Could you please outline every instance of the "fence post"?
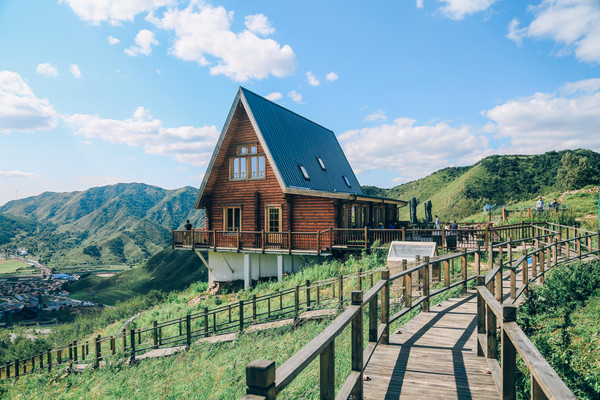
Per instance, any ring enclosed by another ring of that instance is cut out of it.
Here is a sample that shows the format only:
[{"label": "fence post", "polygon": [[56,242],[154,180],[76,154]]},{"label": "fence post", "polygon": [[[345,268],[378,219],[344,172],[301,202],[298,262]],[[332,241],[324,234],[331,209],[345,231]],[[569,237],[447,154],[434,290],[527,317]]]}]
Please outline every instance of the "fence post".
[{"label": "fence post", "polygon": [[445,287],[449,287],[450,285],[451,278],[450,273],[450,261],[448,260],[444,260],[444,281]]},{"label": "fence post", "polygon": [[476,251],[474,256],[475,262],[475,274],[478,275],[480,274],[480,248],[479,244],[477,244]]},{"label": "fence post", "polygon": [[495,359],[497,355],[497,326],[496,322],[497,318],[490,306],[486,305],[487,323],[486,331],[487,339],[487,348],[486,357],[489,358]]},{"label": "fence post", "polygon": [[557,265],[558,261],[558,255],[559,247],[556,239],[553,239],[553,245],[554,249],[553,254],[553,265]]},{"label": "fence post", "polygon": [[502,303],[503,299],[503,281],[502,279],[503,277],[502,258],[498,258],[497,261],[499,269],[498,273],[497,273],[494,278],[495,288],[495,295],[497,300],[501,303]]},{"label": "fence post", "polygon": [[204,333],[206,338],[208,335],[208,329],[209,325],[208,316],[209,311],[208,307],[204,307]]},{"label": "fence post", "polygon": [[116,341],[115,336],[112,336],[110,340],[110,343],[112,355],[116,354]]},{"label": "fence post", "polygon": [[478,335],[477,346],[477,356],[484,356],[484,352],[479,339],[479,335],[486,333],[486,325],[485,327],[486,319],[486,305],[480,293],[480,289],[485,286],[485,276],[481,275],[477,275],[476,281],[477,287],[477,331]]},{"label": "fence post", "polygon": [[[253,313],[252,317],[253,321],[256,321],[257,317],[257,309],[256,298],[256,294],[253,294],[252,297],[252,313]],[[208,310],[206,307],[206,311],[208,312]]]},{"label": "fence post", "polygon": [[485,237],[484,246],[487,247],[488,247],[489,243],[490,243],[489,238],[489,224],[486,224],[485,231]]},{"label": "fence post", "polygon": [[362,291],[362,268],[360,268],[358,269],[357,284],[357,290]]},{"label": "fence post", "polygon": [[244,302],[245,301],[241,300],[239,302],[239,330],[241,333],[244,329],[244,308],[243,304]]},{"label": "fence post", "polygon": [[19,358],[15,359],[15,364],[14,362],[15,370],[15,378],[19,378],[20,369],[19,362]]},{"label": "fence post", "polygon": [[274,361],[260,360],[255,360],[246,365],[246,380],[247,388],[246,393],[249,395],[263,396],[267,400],[272,400],[276,399],[275,375],[276,371]]},{"label": "fence post", "polygon": [[62,363],[62,349],[59,349],[57,352],[57,365],[63,364]]},{"label": "fence post", "polygon": [[153,322],[153,344],[155,349],[159,348],[158,347],[158,333],[157,322],[155,319]]},{"label": "fence post", "polygon": [[191,346],[191,317],[190,313],[187,313],[186,318],[186,343],[188,347]]},{"label": "fence post", "polygon": [[[381,343],[386,345],[389,344],[389,302],[390,298],[389,293],[390,287],[389,274],[390,274],[389,270],[383,270],[381,273],[381,279],[386,281],[381,291],[381,321],[385,326],[382,335],[381,339]],[[407,260],[403,260],[404,263]]]},{"label": "fence post", "polygon": [[135,329],[131,329],[130,332],[130,356],[129,361],[130,365],[134,363],[135,361],[135,352],[136,354],[135,345]]},{"label": "fence post", "polygon": [[6,363],[6,378],[10,378],[10,363],[8,360]]},{"label": "fence post", "polygon": [[368,250],[368,229],[366,225],[364,228],[364,249],[367,250]]},{"label": "fence post", "polygon": [[77,341],[73,341],[73,353],[74,361],[78,361],[78,352]]},{"label": "fence post", "polygon": [[48,350],[47,353],[47,358],[48,370],[51,371],[52,367],[52,359],[51,350]]},{"label": "fence post", "polygon": [[95,368],[99,368],[100,362],[102,360],[101,351],[101,337],[102,336],[98,335],[95,340]]},{"label": "fence post", "polygon": [[320,355],[320,399],[335,399],[335,393],[335,341],[332,341],[323,351]]},{"label": "fence post", "polygon": [[461,265],[461,272],[462,276],[461,276],[463,283],[463,289],[466,293],[467,289],[467,261],[466,248],[462,248]]},{"label": "fence post", "polygon": [[501,349],[501,399],[516,399],[516,350],[514,345],[508,336],[504,327],[504,323],[516,322],[517,307],[512,304],[504,304],[502,307],[503,322],[502,326]]},{"label": "fence post", "polygon": [[488,272],[490,272],[493,268],[493,244],[491,243],[487,246],[488,248]]},{"label": "fence post", "polygon": [[351,344],[352,354],[351,356],[352,360],[351,364],[352,371],[361,372],[358,380],[352,391],[352,399],[363,399],[363,335],[362,304],[363,294],[359,291],[352,291],[351,304],[354,306],[359,306],[360,310],[351,322]]},{"label": "fence post", "polygon": [[408,309],[412,307],[412,273],[409,273],[404,275],[404,284],[406,292],[405,299],[405,305]]},{"label": "fence post", "polygon": [[581,260],[581,239],[578,231],[576,231],[575,234],[576,241],[576,245],[577,259],[580,260]]},{"label": "fence post", "polygon": [[295,309],[294,319],[297,320],[299,316],[299,285],[296,285],[294,294],[295,294]]},{"label": "fence post", "polygon": [[306,280],[306,296],[307,310],[310,309],[311,303],[311,295],[310,290],[311,292],[311,286],[310,288],[311,283],[310,280]]},{"label": "fence post", "polygon": [[423,294],[425,298],[424,297],[423,306],[423,311],[425,312],[429,312],[430,310],[430,302],[429,293],[430,293],[429,286],[429,279],[430,281],[429,272],[429,256],[425,256],[425,265],[423,269]]},{"label": "fence post", "polygon": [[338,278],[338,288],[339,308],[342,309],[343,307],[343,275],[340,274]]},{"label": "fence post", "polygon": [[378,293],[369,301],[369,342],[377,342],[377,325],[378,319],[377,321],[378,313]]},{"label": "fence post", "polygon": [[[404,298],[406,298],[408,291],[408,287],[406,286],[407,280],[406,281],[406,276],[405,274],[403,281],[403,294]],[[402,267],[402,271],[406,271],[407,267],[407,261],[406,259],[402,259],[401,263]],[[382,278],[383,280],[383,275]]]}]

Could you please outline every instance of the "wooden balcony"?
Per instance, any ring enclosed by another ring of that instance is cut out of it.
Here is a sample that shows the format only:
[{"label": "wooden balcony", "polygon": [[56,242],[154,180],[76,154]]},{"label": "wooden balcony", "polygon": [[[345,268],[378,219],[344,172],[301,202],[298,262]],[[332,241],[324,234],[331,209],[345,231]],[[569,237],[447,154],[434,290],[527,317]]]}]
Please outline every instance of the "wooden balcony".
[{"label": "wooden balcony", "polygon": [[530,224],[516,224],[498,227],[449,229],[349,229],[335,228],[314,232],[281,232],[247,231],[191,230],[173,230],[171,236],[172,248],[207,250],[226,252],[248,252],[282,254],[330,255],[334,251],[347,251],[368,249],[374,246],[380,246],[395,241],[409,241],[436,242],[439,247],[451,249],[466,248],[472,249],[485,246],[491,241],[501,241],[510,238],[525,237],[531,228]]}]

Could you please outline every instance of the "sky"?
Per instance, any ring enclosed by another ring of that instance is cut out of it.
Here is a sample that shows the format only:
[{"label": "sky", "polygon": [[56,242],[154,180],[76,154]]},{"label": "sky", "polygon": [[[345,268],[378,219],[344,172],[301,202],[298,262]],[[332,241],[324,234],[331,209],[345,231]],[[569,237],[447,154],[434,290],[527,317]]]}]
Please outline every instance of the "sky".
[{"label": "sky", "polygon": [[217,140],[240,85],[334,131],[361,184],[389,187],[414,180],[446,167],[470,165],[492,154],[538,154],[552,150],[587,148],[600,152],[600,0],[499,0],[303,1],[89,0],[1,0],[0,9],[0,204],[49,191],[66,192],[122,182],[141,182],[170,189],[188,186],[199,187]]}]

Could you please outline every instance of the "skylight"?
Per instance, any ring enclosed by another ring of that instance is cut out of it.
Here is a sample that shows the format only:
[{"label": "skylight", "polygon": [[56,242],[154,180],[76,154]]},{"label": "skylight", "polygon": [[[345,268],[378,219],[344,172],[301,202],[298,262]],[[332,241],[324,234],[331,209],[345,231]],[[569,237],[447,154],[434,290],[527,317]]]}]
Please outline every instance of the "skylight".
[{"label": "skylight", "polygon": [[320,157],[316,157],[319,163],[319,164],[323,171],[327,170],[326,169],[326,168],[323,161]]},{"label": "skylight", "polygon": [[303,165],[299,165],[299,167],[303,175],[306,180],[310,180],[310,178],[307,171]]},{"label": "skylight", "polygon": [[352,187],[352,186],[347,176],[343,176],[343,178],[345,182],[348,187]]}]

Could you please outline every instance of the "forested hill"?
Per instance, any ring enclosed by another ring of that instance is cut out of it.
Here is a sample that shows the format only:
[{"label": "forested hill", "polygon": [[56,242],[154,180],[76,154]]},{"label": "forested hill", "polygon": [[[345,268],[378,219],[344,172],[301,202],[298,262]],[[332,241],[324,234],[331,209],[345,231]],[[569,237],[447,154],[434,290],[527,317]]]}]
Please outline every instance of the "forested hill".
[{"label": "forested hill", "polygon": [[[445,220],[465,217],[481,211],[483,206],[487,203],[497,206],[530,200],[538,196],[570,190],[576,190],[588,185],[599,185],[600,155],[592,150],[576,150],[554,151],[538,155],[497,155],[488,157],[469,167],[449,167],[436,172],[424,178],[388,189],[384,189],[368,186],[363,187],[364,193],[407,200],[414,196],[421,204],[428,200],[432,201],[434,213],[438,214]],[[408,206],[402,210],[402,218],[408,218]]]},{"label": "forested hill", "polygon": [[170,230],[182,227],[185,220],[189,218],[195,226],[203,226],[204,216],[202,212],[194,209],[193,205],[197,192],[197,188],[187,187],[174,190],[168,190],[140,183],[127,183],[93,188],[83,191],[64,193],[47,192],[40,195],[10,202],[0,208],[0,248],[9,248],[23,247],[51,266],[89,264],[138,264],[170,245]]}]

